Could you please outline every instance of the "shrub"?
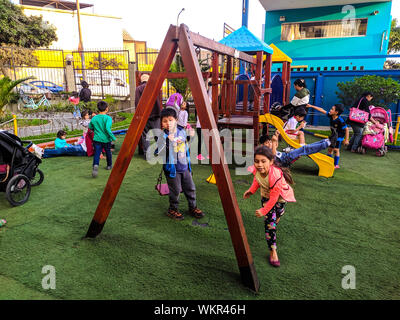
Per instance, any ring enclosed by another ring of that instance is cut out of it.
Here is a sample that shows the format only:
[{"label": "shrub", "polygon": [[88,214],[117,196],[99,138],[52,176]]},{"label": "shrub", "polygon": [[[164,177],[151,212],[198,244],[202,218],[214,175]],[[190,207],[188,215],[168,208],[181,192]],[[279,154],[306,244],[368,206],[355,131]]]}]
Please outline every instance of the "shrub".
[{"label": "shrub", "polygon": [[371,91],[375,98],[370,103],[376,106],[387,107],[389,104],[394,103],[400,98],[400,84],[396,80],[373,75],[367,75],[359,78],[356,78],[352,81],[344,82],[340,82],[336,85],[340,91],[336,93],[341,102],[347,106],[351,106],[364,92]]}]

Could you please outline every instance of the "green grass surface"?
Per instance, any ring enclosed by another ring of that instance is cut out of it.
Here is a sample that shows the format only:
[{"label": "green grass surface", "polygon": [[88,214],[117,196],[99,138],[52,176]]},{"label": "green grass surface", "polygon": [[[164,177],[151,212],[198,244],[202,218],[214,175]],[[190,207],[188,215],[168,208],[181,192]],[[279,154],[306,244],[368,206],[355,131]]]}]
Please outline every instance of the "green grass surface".
[{"label": "green grass surface", "polygon": [[[282,266],[274,269],[267,263],[267,247],[264,236],[262,219],[256,218],[253,212],[261,205],[259,192],[248,200],[243,200],[242,195],[252,180],[251,176],[237,176],[231,172],[249,243],[261,285],[259,294],[255,294],[241,284],[238,268],[216,186],[204,182],[212,170],[206,165],[194,165],[194,179],[197,188],[198,206],[208,214],[199,222],[208,223],[208,227],[193,226],[194,219],[186,214],[185,221],[177,222],[166,217],[164,213],[168,207],[168,197],[160,197],[154,189],[161,165],[151,166],[135,154],[102,233],[95,239],[82,239],[86,233],[110,172],[105,170],[105,160],[101,160],[98,179],[91,178],[91,158],[77,157],[45,159],[40,167],[45,172],[45,182],[40,186],[34,187],[29,201],[21,207],[12,208],[0,193],[0,218],[8,219],[8,224],[0,230],[0,299],[253,299],[400,299],[399,255],[400,251],[399,207],[400,199],[400,152],[389,152],[386,157],[379,158],[370,153],[366,155],[353,154],[343,151],[340,166],[332,179],[317,177],[317,166],[308,158],[302,158],[294,164],[292,170],[296,184],[294,188],[297,203],[288,204],[286,213],[278,226],[278,251]],[[346,264],[356,267],[356,290],[344,290],[341,286],[343,275],[341,271]],[[41,284],[44,276],[41,272],[44,264],[56,267],[56,290],[43,290]],[[186,213],[188,204],[182,199],[181,210]],[[123,138],[119,137],[117,143],[118,150]],[[314,138],[307,136],[310,143]]]}]

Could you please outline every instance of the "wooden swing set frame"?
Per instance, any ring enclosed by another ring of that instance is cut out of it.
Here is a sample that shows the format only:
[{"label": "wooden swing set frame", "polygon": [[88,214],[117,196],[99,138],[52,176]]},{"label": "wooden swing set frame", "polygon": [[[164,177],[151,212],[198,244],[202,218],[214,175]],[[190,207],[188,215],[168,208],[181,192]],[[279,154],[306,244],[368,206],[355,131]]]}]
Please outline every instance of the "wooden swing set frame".
[{"label": "wooden swing set frame", "polygon": [[[264,109],[269,103],[270,88],[261,89],[262,52],[258,53],[256,58],[189,31],[186,25],[182,24],[178,26],[170,26],[150,76],[124,140],[86,235],[86,237],[94,238],[101,233],[117,195],[144,128],[146,124],[164,81],[168,77],[168,72],[178,47],[186,70],[185,74],[188,79],[202,128],[209,130],[212,143],[213,152],[220,159],[218,163],[212,162],[212,169],[215,175],[218,189],[240,273],[243,284],[254,291],[258,292],[260,286],[242,219],[231,177],[221,141],[217,125],[218,111],[218,85],[221,81],[218,66],[218,55],[220,54],[228,56],[228,63],[234,57],[243,61],[256,65],[256,94],[265,94],[264,101]],[[213,92],[212,103],[210,102],[195,51],[195,47],[203,48],[213,52],[212,66],[213,70],[212,77]],[[269,54],[265,68],[265,83],[270,84],[271,58]],[[233,83],[228,72],[227,85],[228,96],[233,94]],[[257,116],[257,129],[258,127],[258,114]]]}]

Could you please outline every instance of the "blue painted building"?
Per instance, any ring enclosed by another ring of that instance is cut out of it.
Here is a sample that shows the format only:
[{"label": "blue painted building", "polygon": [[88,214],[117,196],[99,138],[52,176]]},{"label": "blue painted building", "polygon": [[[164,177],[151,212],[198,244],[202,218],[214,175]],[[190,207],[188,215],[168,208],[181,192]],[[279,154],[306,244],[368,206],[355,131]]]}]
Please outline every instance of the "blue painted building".
[{"label": "blue painted building", "polygon": [[294,65],[301,66],[301,71],[331,71],[382,70],[387,52],[389,40],[391,20],[391,10],[392,2],[388,0],[367,1],[363,0],[303,0],[299,1],[287,0],[272,1],[268,0],[259,0],[266,12],[264,39],[265,43],[274,43],[294,60]]},{"label": "blue painted building", "polygon": [[[400,81],[400,70],[384,70],[383,66],[386,59],[390,33],[392,1],[388,0],[375,1],[355,0],[303,0],[299,1],[285,0],[274,1],[268,0],[259,0],[266,11],[264,42],[276,45],[293,59],[291,97],[295,92],[293,85],[294,80],[298,78],[304,78],[311,93],[310,103],[320,106],[327,110],[334,104],[338,102],[337,93],[337,82],[351,81],[356,77],[372,74],[384,77],[390,77]],[[314,112],[308,116],[307,123],[315,125],[329,125],[326,117]],[[389,106],[394,114],[400,114],[400,102]],[[272,71],[279,72],[279,65]]]}]

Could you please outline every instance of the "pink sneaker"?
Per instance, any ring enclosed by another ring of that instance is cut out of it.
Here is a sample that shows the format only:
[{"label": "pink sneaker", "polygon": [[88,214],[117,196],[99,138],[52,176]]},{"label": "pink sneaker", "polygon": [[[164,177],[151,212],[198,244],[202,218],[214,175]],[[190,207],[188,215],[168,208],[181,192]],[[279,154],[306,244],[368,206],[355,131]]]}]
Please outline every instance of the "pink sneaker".
[{"label": "pink sneaker", "polygon": [[207,155],[206,158],[209,159],[210,159],[209,155]]},{"label": "pink sneaker", "polygon": [[334,165],[336,166],[333,168],[338,169],[341,167],[339,165]]},{"label": "pink sneaker", "polygon": [[201,160],[199,161],[205,160],[204,156],[201,155],[203,154],[199,154],[197,157],[197,160]]}]

